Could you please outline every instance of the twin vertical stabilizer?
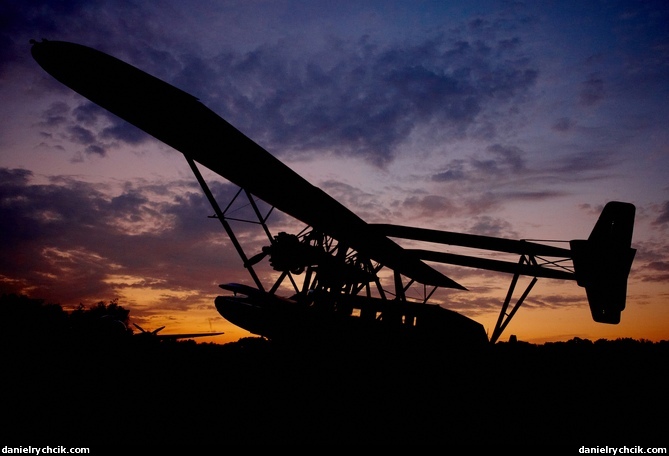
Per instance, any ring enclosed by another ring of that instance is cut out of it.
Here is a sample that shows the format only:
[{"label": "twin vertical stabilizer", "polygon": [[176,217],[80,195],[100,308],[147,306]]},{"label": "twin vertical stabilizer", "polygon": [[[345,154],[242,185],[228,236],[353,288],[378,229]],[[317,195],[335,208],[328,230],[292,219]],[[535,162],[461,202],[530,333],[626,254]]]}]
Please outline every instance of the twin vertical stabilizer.
[{"label": "twin vertical stabilizer", "polygon": [[613,324],[619,323],[621,314],[626,305],[627,281],[636,251],[631,245],[635,213],[634,204],[613,201],[606,204],[588,239],[570,241],[574,269],[578,285],[585,288],[593,319],[597,322]]}]

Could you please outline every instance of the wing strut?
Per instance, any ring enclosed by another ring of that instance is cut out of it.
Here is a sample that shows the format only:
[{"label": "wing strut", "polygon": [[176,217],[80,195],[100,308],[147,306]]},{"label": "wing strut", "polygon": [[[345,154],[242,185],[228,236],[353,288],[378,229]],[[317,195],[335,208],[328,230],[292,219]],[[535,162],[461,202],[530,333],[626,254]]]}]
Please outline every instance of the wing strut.
[{"label": "wing strut", "polygon": [[519,270],[514,275],[509,287],[507,294],[499,315],[497,322],[490,340],[490,344],[495,344],[503,332],[506,327],[531,291],[538,279],[535,275],[524,292],[513,307],[511,311],[507,315],[507,310],[516,285],[521,272],[520,271],[524,264],[529,262],[523,254],[518,262]]},{"label": "wing strut", "polygon": [[210,203],[218,219],[221,223],[230,239],[259,290],[265,291],[263,286],[254,269],[249,263],[248,259],[244,251],[231,228],[212,193],[193,159],[184,154],[187,161],[196,178],[200,184],[203,191]]}]

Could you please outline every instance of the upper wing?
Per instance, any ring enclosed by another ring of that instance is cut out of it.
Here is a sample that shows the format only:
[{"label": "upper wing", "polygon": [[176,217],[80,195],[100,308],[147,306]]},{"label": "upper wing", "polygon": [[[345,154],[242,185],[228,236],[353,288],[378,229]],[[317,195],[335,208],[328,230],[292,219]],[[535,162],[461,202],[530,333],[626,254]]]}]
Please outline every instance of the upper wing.
[{"label": "upper wing", "polygon": [[44,41],[34,44],[31,51],[34,58],[49,74],[78,93],[141,129],[282,211],[349,246],[372,259],[421,283],[438,286],[463,289],[465,288],[407,252],[395,242],[371,229],[369,225],[337,201],[318,188],[312,185],[191,95],[124,62],[94,49],[77,44],[59,41]]}]

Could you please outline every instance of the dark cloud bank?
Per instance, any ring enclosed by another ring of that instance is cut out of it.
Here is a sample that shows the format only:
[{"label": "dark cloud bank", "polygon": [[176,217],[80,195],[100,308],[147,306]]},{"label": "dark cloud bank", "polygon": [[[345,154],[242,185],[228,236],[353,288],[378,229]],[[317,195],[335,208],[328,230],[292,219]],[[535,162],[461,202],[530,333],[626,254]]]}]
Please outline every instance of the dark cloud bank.
[{"label": "dark cloud bank", "polygon": [[[175,289],[211,291],[211,281],[220,279],[212,275],[217,266],[224,269],[227,258],[233,258],[233,252],[226,252],[223,246],[212,247],[212,241],[225,236],[217,222],[205,219],[211,212],[210,206],[194,182],[137,188],[129,185],[120,194],[112,195],[93,184],[59,178],[45,185],[31,185],[28,181],[32,173],[28,171],[2,169],[0,173],[0,199],[1,205],[0,236],[0,271],[2,292],[25,293],[67,305],[75,305],[84,300],[108,300],[115,296],[114,286],[106,281],[110,275],[128,275],[142,280],[141,285],[147,287],[157,286]],[[212,187],[218,196],[223,198],[234,189],[214,183]],[[158,202],[149,198],[156,194],[171,197]],[[176,187],[181,194],[174,195]]]}]

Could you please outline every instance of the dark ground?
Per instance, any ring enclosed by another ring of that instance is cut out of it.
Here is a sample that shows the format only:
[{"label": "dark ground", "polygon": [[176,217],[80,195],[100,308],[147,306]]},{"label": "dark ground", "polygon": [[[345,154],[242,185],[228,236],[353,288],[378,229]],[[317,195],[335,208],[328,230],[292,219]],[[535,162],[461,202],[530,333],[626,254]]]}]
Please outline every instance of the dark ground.
[{"label": "dark ground", "polygon": [[567,342],[541,345],[502,343],[480,352],[439,352],[431,349],[407,350],[396,348],[364,351],[338,348],[277,347],[264,340],[251,338],[227,345],[158,342],[133,338],[121,341],[68,339],[24,340],[2,338],[3,379],[2,407],[4,426],[0,446],[88,446],[100,452],[117,447],[189,449],[200,447],[221,452],[236,445],[314,444],[320,447],[339,445],[421,445],[509,447],[536,446],[540,454],[556,448],[567,448],[566,454],[576,454],[581,446],[667,446],[668,372],[669,343],[626,340],[592,342],[578,339]]}]

